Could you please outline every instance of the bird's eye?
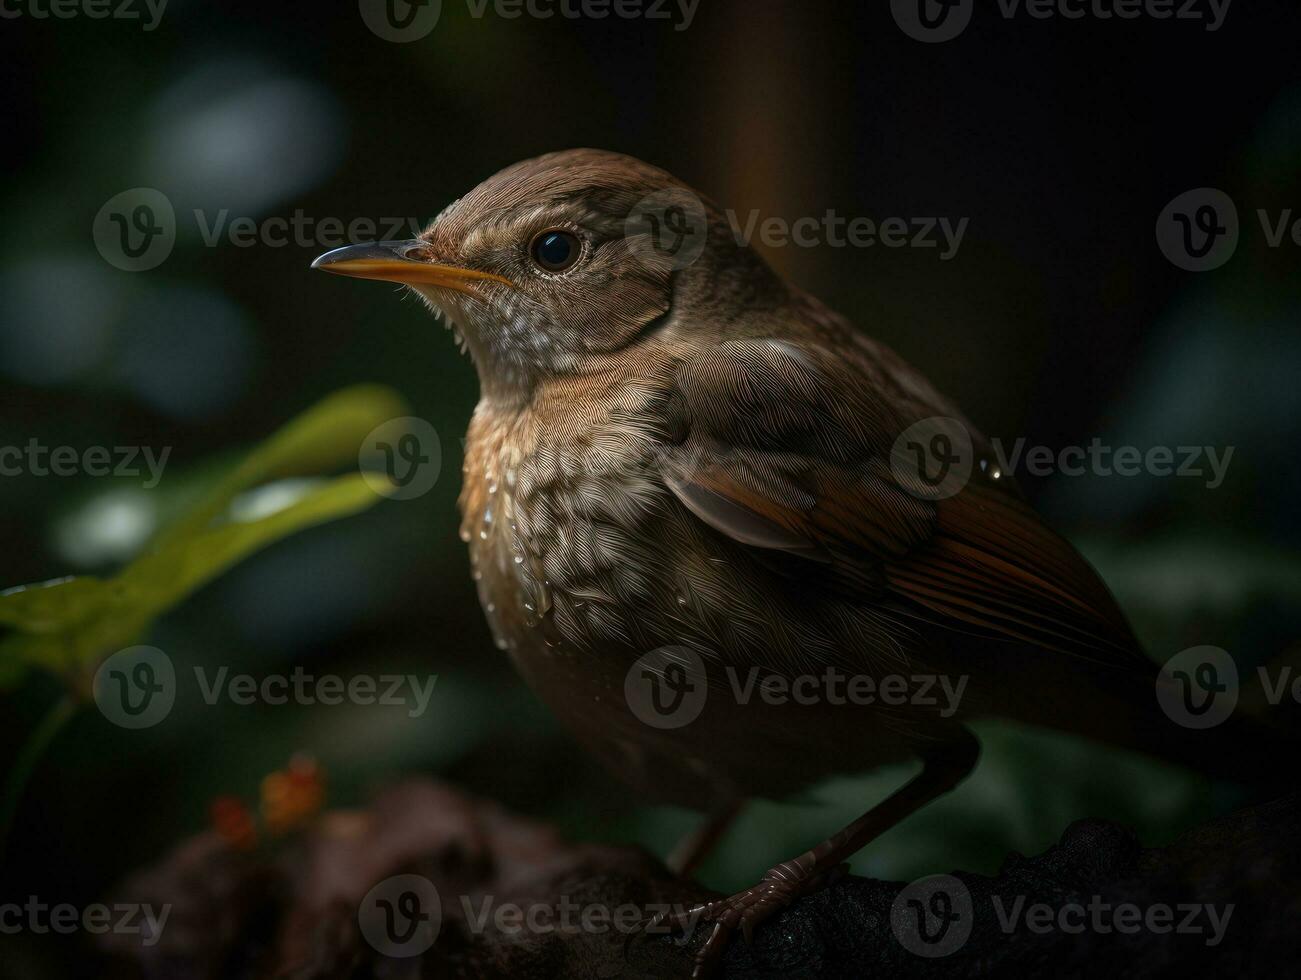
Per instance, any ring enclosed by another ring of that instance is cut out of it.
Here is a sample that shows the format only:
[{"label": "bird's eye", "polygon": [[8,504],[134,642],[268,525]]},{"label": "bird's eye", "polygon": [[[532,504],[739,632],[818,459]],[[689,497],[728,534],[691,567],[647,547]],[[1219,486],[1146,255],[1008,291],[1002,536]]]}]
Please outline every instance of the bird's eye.
[{"label": "bird's eye", "polygon": [[530,249],[533,260],[543,269],[550,272],[561,272],[567,270],[576,263],[582,252],[581,243],[575,235],[567,231],[552,229],[540,233],[534,237]]}]

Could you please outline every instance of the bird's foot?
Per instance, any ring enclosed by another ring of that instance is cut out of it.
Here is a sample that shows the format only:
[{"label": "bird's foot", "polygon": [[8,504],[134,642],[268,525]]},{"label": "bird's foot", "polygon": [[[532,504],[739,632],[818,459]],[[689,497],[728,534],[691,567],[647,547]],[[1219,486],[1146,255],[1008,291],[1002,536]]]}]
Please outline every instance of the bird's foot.
[{"label": "bird's foot", "polygon": [[651,925],[667,923],[688,933],[701,923],[712,923],[713,927],[708,937],[696,952],[692,978],[705,978],[713,975],[732,936],[739,929],[747,945],[752,941],[754,930],[771,916],[787,907],[800,897],[822,889],[843,875],[846,865],[841,865],[820,873],[793,870],[789,864],[769,870],[756,885],[726,898],[706,903],[673,915],[655,917]]}]

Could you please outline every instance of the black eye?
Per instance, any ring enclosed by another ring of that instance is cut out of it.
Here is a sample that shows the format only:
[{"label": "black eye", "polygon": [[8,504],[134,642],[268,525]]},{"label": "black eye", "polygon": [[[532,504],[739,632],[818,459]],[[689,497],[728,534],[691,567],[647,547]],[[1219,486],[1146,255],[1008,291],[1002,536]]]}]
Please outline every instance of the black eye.
[{"label": "black eye", "polygon": [[540,233],[533,239],[530,251],[535,262],[542,268],[551,272],[561,272],[571,267],[581,255],[581,244],[577,237],[569,232],[561,230],[548,230]]}]

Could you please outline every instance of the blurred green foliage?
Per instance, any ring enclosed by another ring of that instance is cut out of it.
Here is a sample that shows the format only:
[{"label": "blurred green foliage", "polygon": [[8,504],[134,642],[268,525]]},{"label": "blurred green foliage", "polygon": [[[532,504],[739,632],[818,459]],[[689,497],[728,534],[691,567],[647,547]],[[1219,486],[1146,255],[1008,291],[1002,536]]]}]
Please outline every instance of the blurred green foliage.
[{"label": "blurred green foliage", "polygon": [[[89,699],[97,667],[106,657],[138,641],[160,615],[242,559],[301,529],[354,514],[382,500],[383,475],[354,472],[327,479],[320,475],[357,459],[365,436],[381,424],[405,415],[405,404],[392,390],[379,386],[355,386],[332,395],[285,426],[225,474],[201,489],[198,501],[154,537],[142,554],[111,578],[78,575],[0,592],[0,623],[10,630],[0,642],[0,689],[17,685],[31,666],[57,674],[69,689],[31,733],[13,765],[7,768],[0,805],[0,852],[7,844],[10,825],[28,779],[46,747],[71,718],[79,704]],[[238,501],[291,478],[298,478],[291,491],[247,518],[236,511]]]},{"label": "blurred green foliage", "polygon": [[314,476],[357,459],[365,435],[383,423],[406,414],[402,400],[391,390],[378,386],[358,386],[333,395],[285,426],[204,491],[200,501],[159,533],[140,556],[111,578],[77,576],[9,589],[0,594],[0,622],[13,630],[0,643],[0,687],[21,678],[24,666],[38,666],[62,675],[77,687],[109,653],[134,643],[157,617],[243,558],[301,529],[357,513],[382,499],[370,481],[384,478],[351,473],[303,487],[271,513],[248,520],[232,519],[228,513],[237,496],[282,479]]}]

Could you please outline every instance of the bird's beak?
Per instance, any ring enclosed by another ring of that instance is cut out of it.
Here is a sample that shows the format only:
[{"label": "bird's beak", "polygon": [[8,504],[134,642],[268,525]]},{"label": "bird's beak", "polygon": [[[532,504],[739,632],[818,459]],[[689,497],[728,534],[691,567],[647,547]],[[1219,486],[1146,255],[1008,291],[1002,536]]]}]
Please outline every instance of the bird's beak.
[{"label": "bird's beak", "polygon": [[425,241],[413,240],[382,242],[347,246],[327,252],[313,261],[312,268],[349,276],[401,283],[407,285],[431,285],[474,295],[473,285],[477,282],[491,281],[513,286],[509,280],[495,274],[462,267],[429,261],[430,247]]}]

